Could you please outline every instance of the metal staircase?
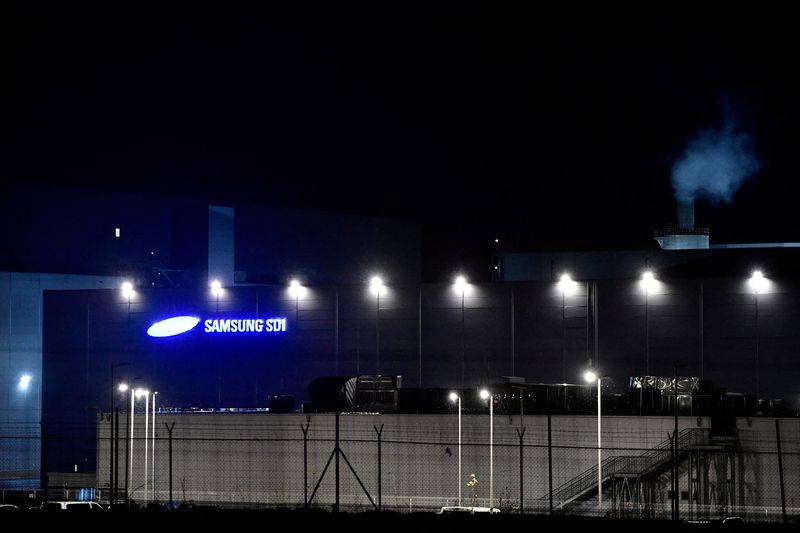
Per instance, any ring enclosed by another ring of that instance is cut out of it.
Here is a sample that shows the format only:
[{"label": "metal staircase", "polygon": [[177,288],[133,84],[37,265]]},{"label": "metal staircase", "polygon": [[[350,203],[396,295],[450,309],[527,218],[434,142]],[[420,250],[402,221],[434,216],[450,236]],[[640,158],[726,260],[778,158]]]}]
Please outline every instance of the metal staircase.
[{"label": "metal staircase", "polygon": [[[607,458],[601,463],[602,483],[615,476],[639,477],[657,473],[668,466],[671,460],[671,441],[667,439],[654,448],[636,456],[616,456]],[[597,488],[598,480],[598,465],[593,466],[557,488],[553,492],[553,503],[557,502],[562,506],[566,505]],[[678,461],[681,461],[688,448],[709,444],[709,430],[692,428],[679,432],[677,441]],[[545,500],[549,499],[549,494],[545,494],[540,500]]]}]

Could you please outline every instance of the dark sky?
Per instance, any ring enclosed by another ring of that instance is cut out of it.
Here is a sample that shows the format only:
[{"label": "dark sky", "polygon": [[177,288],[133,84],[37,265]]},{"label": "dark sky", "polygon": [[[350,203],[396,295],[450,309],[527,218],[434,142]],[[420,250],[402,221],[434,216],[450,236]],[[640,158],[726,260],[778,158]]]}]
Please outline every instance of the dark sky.
[{"label": "dark sky", "polygon": [[785,13],[685,12],[584,11],[576,7],[561,13],[461,6],[435,9],[401,4],[393,8],[274,8],[271,3],[193,2],[188,6],[128,3],[20,2],[2,20],[5,61],[2,173],[10,180],[87,185],[104,188],[197,195],[218,202],[255,202],[418,219],[422,226],[427,279],[446,264],[462,262],[482,271],[493,238],[516,250],[654,247],[651,231],[675,220],[669,171],[699,128],[719,127],[727,111],[751,137],[761,170],[726,203],[698,202],[697,223],[712,228],[712,242],[798,240],[796,127],[798,123],[797,40],[793,19]]}]

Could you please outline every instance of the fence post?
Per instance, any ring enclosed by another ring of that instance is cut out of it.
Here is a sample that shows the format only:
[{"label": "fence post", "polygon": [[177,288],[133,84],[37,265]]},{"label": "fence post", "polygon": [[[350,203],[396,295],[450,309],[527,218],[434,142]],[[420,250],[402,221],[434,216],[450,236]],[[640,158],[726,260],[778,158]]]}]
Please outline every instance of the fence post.
[{"label": "fence post", "polygon": [[307,509],[308,505],[308,499],[307,490],[308,486],[307,479],[307,468],[308,464],[307,457],[307,435],[310,425],[310,420],[308,420],[306,426],[301,425],[301,429],[303,432],[303,440],[304,462],[304,505]]},{"label": "fence post", "polygon": [[780,490],[782,511],[782,520],[785,525],[786,522],[786,507],[785,492],[783,470],[781,446],[781,441],[779,419],[775,419],[776,438],[778,462]]},{"label": "fence post", "polygon": [[335,414],[335,499],[334,512],[338,514],[340,507],[340,463],[339,459],[340,453],[340,437],[339,428],[340,414],[338,409]]},{"label": "fence post", "polygon": [[549,497],[549,514],[553,515],[553,489],[552,458],[552,443],[551,420],[551,415],[548,411],[547,418],[547,430],[548,452],[548,475]]},{"label": "fence post", "polygon": [[670,442],[670,460],[671,486],[672,498],[671,502],[672,506],[671,511],[671,517],[673,521],[677,521],[676,508],[677,495],[676,486],[676,464],[677,460],[676,445],[676,434],[668,432],[667,435]]},{"label": "fence post", "polygon": [[373,426],[377,434],[378,441],[378,511],[382,511],[382,457],[381,438],[384,424],[382,424],[379,430],[377,426]]},{"label": "fence post", "polygon": [[172,432],[175,425],[174,420],[171,425],[165,424],[166,428],[168,432],[168,447],[169,469],[169,501],[171,505],[173,502],[173,461],[172,463],[173,455],[173,446],[172,448],[173,439]]},{"label": "fence post", "polygon": [[519,510],[520,514],[524,514],[524,483],[523,472],[524,450],[523,440],[526,429],[526,427],[523,427],[521,432],[517,427],[516,431],[519,437],[520,444],[519,471],[519,481],[520,485],[519,489],[520,497],[520,503]]},{"label": "fence post", "polygon": [[116,505],[118,498],[119,472],[119,422],[120,408],[116,406],[112,415],[114,424],[115,434],[113,438],[114,446],[114,480],[112,496],[112,503]]},{"label": "fence post", "polygon": [[47,504],[48,498],[48,481],[49,483],[48,474],[48,425],[44,424],[40,421],[40,438],[41,442],[40,447],[41,458],[40,463],[40,485],[43,495],[43,502]]}]

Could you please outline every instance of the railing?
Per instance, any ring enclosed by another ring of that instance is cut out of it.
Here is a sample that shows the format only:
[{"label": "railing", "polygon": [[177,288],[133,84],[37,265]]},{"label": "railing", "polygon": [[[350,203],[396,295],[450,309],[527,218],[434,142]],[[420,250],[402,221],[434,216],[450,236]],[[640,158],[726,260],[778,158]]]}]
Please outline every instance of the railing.
[{"label": "railing", "polygon": [[[671,457],[671,441],[667,439],[654,448],[638,456],[618,456],[605,459],[601,464],[602,479],[604,480],[613,475],[624,474],[640,475],[653,470],[669,461]],[[598,480],[598,465],[594,466],[554,490],[552,499],[563,505],[570,502],[587,491],[597,486]],[[708,430],[691,428],[685,429],[678,434],[677,451],[685,450],[689,446],[704,444],[708,441]],[[541,499],[548,499],[550,494],[545,494]]]},{"label": "railing", "polygon": [[693,227],[688,228],[682,227],[668,227],[663,229],[655,230],[654,235],[655,238],[671,235],[696,235],[707,236],[711,234],[709,228]]}]

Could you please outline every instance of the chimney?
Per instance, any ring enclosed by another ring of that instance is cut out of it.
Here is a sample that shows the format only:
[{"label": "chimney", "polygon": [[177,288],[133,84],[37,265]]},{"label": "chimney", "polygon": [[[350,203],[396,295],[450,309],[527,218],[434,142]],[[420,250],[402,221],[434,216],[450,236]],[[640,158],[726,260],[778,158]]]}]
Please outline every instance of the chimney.
[{"label": "chimney", "polygon": [[677,210],[677,224],[654,232],[654,236],[663,250],[709,249],[709,228],[699,228],[695,226],[694,207],[694,200],[688,201],[678,201]]},{"label": "chimney", "polygon": [[677,223],[677,227],[683,229],[691,229],[695,227],[694,206],[694,199],[687,201],[678,201],[677,213],[678,217]]}]

